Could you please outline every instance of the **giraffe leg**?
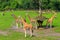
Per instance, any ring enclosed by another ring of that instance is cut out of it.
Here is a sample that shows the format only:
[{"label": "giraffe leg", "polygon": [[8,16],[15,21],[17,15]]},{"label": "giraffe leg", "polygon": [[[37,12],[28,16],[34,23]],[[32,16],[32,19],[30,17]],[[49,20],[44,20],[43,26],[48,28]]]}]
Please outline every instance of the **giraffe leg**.
[{"label": "giraffe leg", "polygon": [[22,23],[20,23],[20,27],[23,27]]},{"label": "giraffe leg", "polygon": [[30,29],[30,36],[31,38],[33,34],[32,33],[32,29]]},{"label": "giraffe leg", "polygon": [[16,23],[16,27],[18,30],[18,23]]},{"label": "giraffe leg", "polygon": [[52,23],[50,23],[50,28],[52,28]]},{"label": "giraffe leg", "polygon": [[48,28],[48,21],[46,24],[46,28]]},{"label": "giraffe leg", "polygon": [[27,34],[25,29],[25,36],[26,38],[26,34]]}]

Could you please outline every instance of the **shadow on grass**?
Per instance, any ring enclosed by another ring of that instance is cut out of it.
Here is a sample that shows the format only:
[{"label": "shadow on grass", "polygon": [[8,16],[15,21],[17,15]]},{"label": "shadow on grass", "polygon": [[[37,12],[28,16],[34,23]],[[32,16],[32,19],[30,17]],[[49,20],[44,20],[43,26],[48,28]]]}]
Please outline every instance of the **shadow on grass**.
[{"label": "shadow on grass", "polygon": [[[37,26],[37,28],[41,28],[48,29],[49,27],[50,29],[50,25],[48,25],[48,28],[45,26],[47,25],[43,25],[42,27],[41,26]],[[52,29],[53,28],[56,26],[52,25]]]}]

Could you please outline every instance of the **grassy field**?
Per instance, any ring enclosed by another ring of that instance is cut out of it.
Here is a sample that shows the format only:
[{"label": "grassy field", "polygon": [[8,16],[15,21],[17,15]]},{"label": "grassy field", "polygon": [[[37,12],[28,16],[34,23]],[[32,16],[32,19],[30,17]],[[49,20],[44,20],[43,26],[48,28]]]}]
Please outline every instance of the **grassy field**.
[{"label": "grassy field", "polygon": [[[29,37],[29,34],[25,39],[24,34],[25,33],[16,32],[12,30],[9,32],[12,33],[7,36],[1,35],[0,36],[0,40],[56,40],[60,40],[59,37],[60,39],[60,36],[45,36],[47,37],[43,36],[35,37],[37,36],[33,37]],[[14,12],[8,11],[9,12],[5,11],[4,13],[6,14],[3,16],[1,11],[0,13],[0,30],[6,31],[5,30],[9,28],[10,28],[12,24],[15,20],[11,15],[12,13],[16,15],[17,16],[23,16],[21,17],[25,18],[26,11],[12,11]],[[57,16],[54,20],[53,22],[54,28],[53,27],[54,31],[54,32],[59,33],[60,33],[60,12],[57,12]],[[36,17],[38,14],[37,15],[36,11],[33,11],[29,12],[29,13],[31,17]],[[46,14],[42,14],[45,16],[49,18],[54,14],[48,14],[50,13]],[[27,16],[26,19],[27,23],[29,23],[29,20]],[[40,34],[44,34],[44,32],[40,32],[41,30],[39,32]],[[46,19],[43,24],[44,26],[46,23]]]}]

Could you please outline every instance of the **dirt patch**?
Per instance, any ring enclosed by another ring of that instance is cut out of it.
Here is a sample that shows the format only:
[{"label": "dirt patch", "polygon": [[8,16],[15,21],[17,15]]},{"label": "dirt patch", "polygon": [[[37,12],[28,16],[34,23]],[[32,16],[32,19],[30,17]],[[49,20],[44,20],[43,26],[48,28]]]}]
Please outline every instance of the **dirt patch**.
[{"label": "dirt patch", "polygon": [[55,31],[52,29],[46,29],[40,30],[40,29],[36,32],[39,32],[38,35],[43,36],[60,36],[60,33],[53,32]]},{"label": "dirt patch", "polygon": [[[45,29],[41,28],[43,29],[37,29],[39,30],[34,29],[33,35],[38,37],[39,36],[60,36],[60,33],[53,32],[55,31],[52,29]],[[11,29],[17,32],[21,32],[24,33],[24,32],[23,28],[18,28],[17,30],[15,27]],[[27,29],[27,34],[31,34],[30,33]]]},{"label": "dirt patch", "polygon": [[0,35],[8,36],[7,35],[9,34],[7,33],[9,32],[0,30]]}]

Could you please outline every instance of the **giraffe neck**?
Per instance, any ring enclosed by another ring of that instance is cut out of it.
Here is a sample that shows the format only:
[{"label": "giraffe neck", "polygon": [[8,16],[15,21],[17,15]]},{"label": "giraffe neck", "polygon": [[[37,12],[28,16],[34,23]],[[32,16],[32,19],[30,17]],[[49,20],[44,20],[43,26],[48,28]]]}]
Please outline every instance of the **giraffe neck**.
[{"label": "giraffe neck", "polygon": [[16,19],[18,18],[14,15],[12,16]]},{"label": "giraffe neck", "polygon": [[23,24],[27,23],[22,19],[23,20],[21,20]]},{"label": "giraffe neck", "polygon": [[53,20],[55,16],[55,14],[50,18]]}]

